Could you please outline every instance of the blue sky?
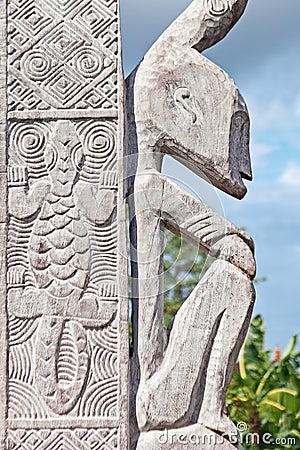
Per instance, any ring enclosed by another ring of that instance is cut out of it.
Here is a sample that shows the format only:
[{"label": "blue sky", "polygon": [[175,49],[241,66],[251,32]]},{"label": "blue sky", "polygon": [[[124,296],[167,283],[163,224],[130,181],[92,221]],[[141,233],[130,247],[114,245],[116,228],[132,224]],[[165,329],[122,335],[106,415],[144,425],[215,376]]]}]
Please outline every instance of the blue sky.
[{"label": "blue sky", "polygon": [[[256,313],[262,313],[268,326],[267,343],[268,347],[285,346],[293,333],[300,332],[300,304],[299,300],[300,282],[300,115],[300,35],[299,27],[300,0],[250,0],[243,18],[224,40],[204,54],[225,69],[236,82],[247,102],[252,120],[251,149],[254,177],[253,183],[248,183],[248,193],[243,201],[238,201],[212,189],[170,160],[165,165],[165,171],[185,182],[217,209],[224,212],[227,218],[237,224],[245,226],[255,241],[259,276],[267,276],[267,282],[257,286],[257,296]],[[123,0],[121,4],[122,21],[123,59],[125,75],[132,70],[159,35],[191,1],[185,0]]]}]

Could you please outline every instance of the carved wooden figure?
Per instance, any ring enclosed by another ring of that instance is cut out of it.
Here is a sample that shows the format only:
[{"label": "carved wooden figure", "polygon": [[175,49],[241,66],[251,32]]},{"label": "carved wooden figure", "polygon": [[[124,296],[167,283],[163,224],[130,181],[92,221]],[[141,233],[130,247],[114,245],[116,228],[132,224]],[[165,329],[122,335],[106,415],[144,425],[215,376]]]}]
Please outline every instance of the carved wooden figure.
[{"label": "carved wooden figure", "polygon": [[[134,304],[134,335],[136,339],[133,363],[139,362],[140,378],[136,398],[136,413],[140,435],[137,446],[138,450],[177,449],[196,448],[188,438],[193,435],[212,437],[201,444],[202,449],[222,448],[227,449],[240,448],[235,427],[226,414],[225,398],[235,362],[248,328],[255,296],[252,280],[256,274],[252,240],[240,229],[215,213],[206,205],[160,174],[164,154],[172,155],[197,174],[209,180],[213,185],[238,198],[242,198],[247,191],[242,179],[252,179],[249,151],[249,119],[246,104],[234,83],[227,74],[203,56],[201,52],[222,39],[240,18],[248,0],[194,0],[187,9],[161,36],[127,80],[128,150],[133,160],[129,170],[135,171],[133,213],[136,219],[137,273],[138,282],[134,296],[140,300]],[[163,269],[164,227],[182,235],[214,256],[214,262],[176,315],[170,335],[164,330],[163,309]],[[221,436],[225,439],[221,444],[217,438]],[[165,429],[169,439],[164,440]]]},{"label": "carved wooden figure", "polygon": [[128,429],[127,395],[128,385],[128,333],[125,246],[125,206],[121,167],[117,161],[123,157],[123,83],[120,46],[118,0],[14,0],[1,3],[1,125],[1,188],[9,193],[1,197],[1,334],[0,412],[0,449],[56,450],[127,449]]}]

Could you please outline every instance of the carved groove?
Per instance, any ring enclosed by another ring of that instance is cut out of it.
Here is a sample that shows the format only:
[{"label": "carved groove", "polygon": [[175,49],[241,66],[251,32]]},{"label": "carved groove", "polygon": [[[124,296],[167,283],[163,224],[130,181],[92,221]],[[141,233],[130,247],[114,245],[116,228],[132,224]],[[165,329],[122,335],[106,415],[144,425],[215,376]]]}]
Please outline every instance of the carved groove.
[{"label": "carved groove", "polygon": [[81,178],[91,183],[99,183],[100,176],[105,177],[105,172],[114,170],[116,166],[116,122],[90,121],[80,123],[77,127],[78,133],[82,140],[85,157],[85,162],[81,174]]},{"label": "carved groove", "polygon": [[35,388],[24,382],[17,380],[11,379],[9,383],[9,419],[16,419],[23,418],[21,419],[42,418],[47,418],[47,413],[43,406],[38,393]]},{"label": "carved groove", "polygon": [[19,345],[31,338],[38,326],[38,320],[19,319],[12,316],[9,316],[9,342],[11,346]]},{"label": "carved groove", "polygon": [[227,13],[229,11],[230,7],[229,2],[226,0],[206,0],[206,7],[211,15],[218,17],[223,15]]},{"label": "carved groove", "polygon": [[117,394],[118,382],[116,378],[112,378],[111,380],[107,380],[96,383],[86,390],[80,404],[80,414],[84,417],[96,416],[99,417],[116,417],[117,413]]}]

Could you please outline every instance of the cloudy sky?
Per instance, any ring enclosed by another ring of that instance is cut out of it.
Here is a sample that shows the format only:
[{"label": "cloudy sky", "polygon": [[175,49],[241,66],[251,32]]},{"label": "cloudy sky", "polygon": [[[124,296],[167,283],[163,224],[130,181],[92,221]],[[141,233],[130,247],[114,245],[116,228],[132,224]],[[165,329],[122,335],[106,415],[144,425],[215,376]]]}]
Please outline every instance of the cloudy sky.
[{"label": "cloudy sky", "polygon": [[[255,181],[248,183],[248,193],[245,199],[241,202],[207,188],[193,176],[171,161],[165,164],[165,172],[185,182],[201,196],[206,188],[207,200],[215,204],[216,209],[223,210],[227,218],[239,225],[244,225],[255,240],[259,277],[266,276],[268,281],[257,286],[257,297],[256,312],[263,314],[268,327],[267,344],[270,348],[279,345],[284,348],[292,334],[300,331],[300,178],[300,33],[299,28],[300,0],[249,0],[249,4],[243,17],[225,40],[206,52],[206,56],[227,71],[236,82],[247,101],[252,121],[252,136],[251,151]],[[190,2],[189,0],[122,0],[122,21],[123,57],[125,74],[129,74],[158,36]]]}]

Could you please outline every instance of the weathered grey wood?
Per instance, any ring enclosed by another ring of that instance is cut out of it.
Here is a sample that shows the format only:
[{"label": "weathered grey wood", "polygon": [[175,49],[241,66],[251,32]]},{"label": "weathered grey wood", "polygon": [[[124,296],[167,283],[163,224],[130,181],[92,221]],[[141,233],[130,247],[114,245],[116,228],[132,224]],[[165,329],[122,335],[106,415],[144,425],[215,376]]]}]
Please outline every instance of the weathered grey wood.
[{"label": "weathered grey wood", "polygon": [[13,0],[1,3],[0,142],[0,214],[1,228],[0,291],[1,351],[0,374],[1,403],[0,408],[1,449],[26,448],[92,449],[96,446],[121,450],[128,448],[128,305],[125,202],[123,165],[124,125],[124,107],[118,0]]},{"label": "weathered grey wood", "polygon": [[[133,296],[139,298],[139,318],[137,331],[140,378],[136,401],[137,422],[141,434],[137,448],[144,450],[166,448],[186,448],[178,442],[168,446],[159,446],[157,440],[158,430],[167,430],[178,435],[183,427],[187,434],[197,429],[202,433],[237,437],[238,433],[225,411],[225,398],[235,362],[248,328],[255,296],[252,280],[255,275],[254,247],[251,239],[237,227],[215,213],[202,202],[194,198],[160,174],[164,154],[169,154],[220,189],[240,199],[247,192],[242,178],[252,179],[249,151],[249,118],[245,102],[234,83],[226,73],[202,56],[201,52],[222,39],[242,15],[248,0],[194,0],[187,9],[159,38],[127,81],[128,165],[129,185],[133,187],[137,234],[138,287]],[[163,265],[164,227],[183,236],[212,255],[216,260],[176,315],[170,335],[164,330],[163,311]],[[237,439],[233,446],[226,441],[221,446],[204,445],[200,448],[240,448]]]}]

